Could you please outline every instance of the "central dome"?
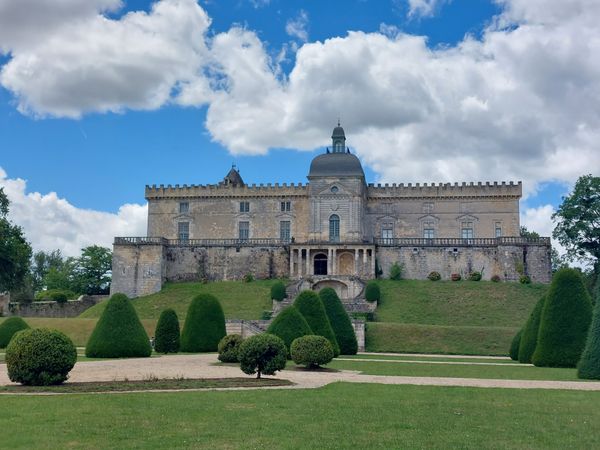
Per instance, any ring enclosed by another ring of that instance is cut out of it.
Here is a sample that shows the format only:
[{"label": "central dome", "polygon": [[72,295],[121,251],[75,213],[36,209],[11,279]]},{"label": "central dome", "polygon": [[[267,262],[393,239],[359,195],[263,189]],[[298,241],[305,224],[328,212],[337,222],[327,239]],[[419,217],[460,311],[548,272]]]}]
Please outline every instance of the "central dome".
[{"label": "central dome", "polygon": [[359,159],[354,155],[350,153],[330,153],[320,155],[314,158],[311,163],[308,178],[315,177],[365,177],[363,169]]}]

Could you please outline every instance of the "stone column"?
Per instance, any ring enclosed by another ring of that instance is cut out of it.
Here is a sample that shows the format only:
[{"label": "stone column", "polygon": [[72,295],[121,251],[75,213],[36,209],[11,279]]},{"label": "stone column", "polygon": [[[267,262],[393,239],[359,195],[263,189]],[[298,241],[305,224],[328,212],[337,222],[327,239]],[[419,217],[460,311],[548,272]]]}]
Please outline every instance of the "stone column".
[{"label": "stone column", "polygon": [[294,255],[295,251],[290,246],[289,265],[289,275],[290,279],[293,279],[294,277]]},{"label": "stone column", "polygon": [[308,276],[311,274],[310,269],[310,249],[308,248],[306,248],[306,276]]},{"label": "stone column", "polygon": [[354,250],[355,254],[354,255],[354,274],[356,275],[360,275],[358,265],[359,267],[359,250],[358,248]]},{"label": "stone column", "polygon": [[333,256],[332,257],[333,253],[331,248],[328,248],[327,251],[328,258],[327,263],[327,274],[330,275],[332,274],[333,268],[333,264],[332,260]]},{"label": "stone column", "polygon": [[333,255],[332,256],[332,275],[336,275],[337,273],[337,250],[338,249],[334,248],[332,250]]},{"label": "stone column", "polygon": [[371,250],[371,275],[374,276],[375,276],[375,249]]}]

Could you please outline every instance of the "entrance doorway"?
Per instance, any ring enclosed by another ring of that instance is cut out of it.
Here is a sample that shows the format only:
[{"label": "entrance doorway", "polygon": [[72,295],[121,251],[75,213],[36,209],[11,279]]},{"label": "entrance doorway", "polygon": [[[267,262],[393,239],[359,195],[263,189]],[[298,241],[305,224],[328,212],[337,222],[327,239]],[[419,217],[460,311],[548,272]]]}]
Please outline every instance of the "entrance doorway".
[{"label": "entrance doorway", "polygon": [[327,275],[327,255],[322,253],[320,253],[314,256],[314,275]]}]

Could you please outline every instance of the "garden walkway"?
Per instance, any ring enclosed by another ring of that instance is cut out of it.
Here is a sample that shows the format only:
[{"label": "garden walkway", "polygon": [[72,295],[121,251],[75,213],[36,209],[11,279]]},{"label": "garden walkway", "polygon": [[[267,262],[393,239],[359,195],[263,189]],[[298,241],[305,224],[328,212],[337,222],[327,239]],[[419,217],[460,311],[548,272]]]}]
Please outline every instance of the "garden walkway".
[{"label": "garden walkway", "polygon": [[[77,382],[127,380],[140,380],[154,378],[223,378],[244,376],[239,368],[232,365],[214,365],[218,362],[216,354],[199,354],[197,355],[173,355],[150,358],[122,359],[97,361],[78,362],[70,373],[70,381]],[[287,379],[297,384],[291,388],[316,388],[335,382],[372,383],[406,385],[452,386],[491,388],[558,389],[600,391],[600,382],[518,380],[459,378],[390,376],[368,375],[353,371],[320,371],[286,370],[278,374],[279,378]],[[12,384],[8,378],[5,364],[0,364],[0,385]]]}]

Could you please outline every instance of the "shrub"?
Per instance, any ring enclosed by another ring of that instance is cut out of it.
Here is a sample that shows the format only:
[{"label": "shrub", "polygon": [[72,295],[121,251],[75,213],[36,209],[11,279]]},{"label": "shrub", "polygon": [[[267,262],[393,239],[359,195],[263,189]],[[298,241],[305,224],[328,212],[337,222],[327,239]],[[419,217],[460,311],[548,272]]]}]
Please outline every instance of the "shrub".
[{"label": "shrub", "polygon": [[10,380],[26,385],[43,386],[60,384],[66,380],[77,359],[77,351],[71,340],[65,335],[59,331],[42,328],[40,329],[28,329],[18,332],[11,341],[6,351],[6,363]]},{"label": "shrub", "polygon": [[254,280],[254,276],[250,273],[246,273],[243,278],[243,281],[247,283],[253,282]]},{"label": "shrub", "polygon": [[294,305],[306,320],[313,334],[322,336],[326,338],[331,342],[334,352],[336,358],[340,352],[339,346],[322,302],[318,295],[314,291],[306,290],[299,294],[294,303]]},{"label": "shrub", "polygon": [[64,303],[70,299],[75,299],[79,296],[75,292],[65,289],[52,289],[38,292],[35,297],[36,301],[55,301],[60,303]]},{"label": "shrub", "polygon": [[372,302],[379,301],[381,297],[381,293],[380,288],[378,283],[374,281],[369,281],[366,286],[365,291],[365,297],[367,301]]},{"label": "shrub", "polygon": [[180,327],[178,318],[176,312],[172,309],[167,309],[162,311],[157,324],[155,332],[155,351],[159,353],[178,353],[180,346]]},{"label": "shrub", "polygon": [[441,276],[439,272],[433,271],[432,272],[431,271],[427,277],[427,278],[432,281],[437,281],[441,280]]},{"label": "shrub", "polygon": [[469,275],[469,280],[472,281],[480,281],[482,277],[481,273],[476,271],[475,272],[471,272]]},{"label": "shrub", "polygon": [[247,338],[239,347],[238,355],[240,363],[240,367],[243,372],[250,375],[257,372],[257,378],[261,378],[261,374],[270,375],[274,375],[276,371],[284,370],[287,360],[287,352],[284,341],[276,336],[267,333],[263,333]]},{"label": "shrub", "polygon": [[239,362],[239,357],[238,355],[240,346],[243,341],[242,336],[238,334],[232,334],[226,336],[222,338],[218,345],[218,359],[223,362]]},{"label": "shrub", "polygon": [[531,361],[537,366],[568,367],[575,367],[584,348],[591,319],[591,302],[578,270],[564,268],[555,273],[542,310],[537,345]]},{"label": "shrub", "polygon": [[335,290],[331,288],[324,288],[319,292],[319,296],[324,306],[328,318],[335,335],[339,348],[340,354],[347,355],[353,355],[357,353],[358,347],[356,336],[350,318],[347,313]]},{"label": "shrub", "polygon": [[285,299],[287,295],[286,290],[285,284],[280,281],[276,281],[271,287],[271,299],[278,301],[281,301]]},{"label": "shrub", "polygon": [[402,277],[402,273],[403,269],[401,265],[396,262],[395,261],[390,268],[390,273],[389,278],[392,280],[400,280]]},{"label": "shrub", "polygon": [[6,348],[11,340],[14,334],[21,330],[29,328],[29,326],[22,318],[15,316],[5,319],[0,325],[0,348]]},{"label": "shrub", "polygon": [[533,354],[536,348],[540,322],[542,312],[545,300],[544,296],[539,299],[529,317],[523,329],[523,332],[519,346],[518,357],[519,362],[524,363],[531,363]]},{"label": "shrub", "polygon": [[311,334],[312,334],[312,331],[303,315],[293,306],[290,306],[280,311],[268,328],[266,332],[277,336],[283,340],[288,351],[290,350],[291,344],[296,338]]},{"label": "shrub", "polygon": [[494,275],[491,277],[491,281],[493,282],[497,282],[496,283],[501,281],[501,279],[499,275]]},{"label": "shrub", "polygon": [[87,343],[85,353],[87,357],[102,358],[137,357],[146,357],[150,356],[152,349],[146,332],[139,319],[135,309],[126,295],[118,293],[111,296]]},{"label": "shrub", "polygon": [[531,282],[531,280],[529,276],[525,275],[521,275],[519,278],[519,282],[522,284],[530,284]]},{"label": "shrub", "polygon": [[[594,307],[594,312],[585,347],[577,367],[577,373],[579,378],[588,379],[600,379],[600,300],[597,296]],[[600,294],[600,289],[597,289],[597,293]]]},{"label": "shrub", "polygon": [[270,310],[263,310],[261,314],[261,320],[268,320],[272,319],[273,312]]},{"label": "shrub", "polygon": [[453,273],[452,275],[451,273],[451,281],[460,281],[462,277],[461,276],[461,275],[457,273]]},{"label": "shrub", "polygon": [[518,360],[519,348],[520,342],[522,337],[523,329],[521,329],[514,337],[511,343],[509,354],[510,358],[515,361]]},{"label": "shrub", "polygon": [[192,301],[189,307],[182,333],[181,340],[181,351],[188,352],[214,352],[218,350],[218,344],[222,338],[226,335],[225,318],[222,308],[218,300],[213,296],[209,294],[198,294]]},{"label": "shrub", "polygon": [[309,368],[315,368],[328,363],[333,359],[333,349],[330,342],[325,337],[314,335],[309,335],[295,339],[291,346],[291,358],[296,364],[303,365]]}]

